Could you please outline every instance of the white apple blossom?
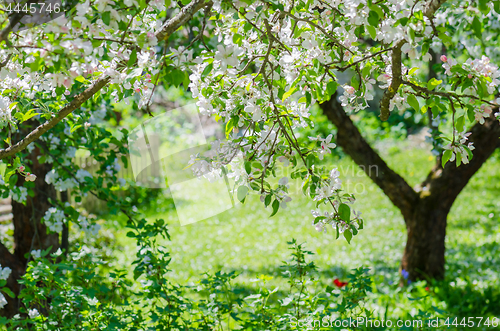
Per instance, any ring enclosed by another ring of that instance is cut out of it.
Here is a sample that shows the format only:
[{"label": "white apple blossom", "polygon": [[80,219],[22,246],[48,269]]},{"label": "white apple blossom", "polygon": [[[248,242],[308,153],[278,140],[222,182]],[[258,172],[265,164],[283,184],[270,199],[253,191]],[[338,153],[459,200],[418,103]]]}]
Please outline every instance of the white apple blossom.
[{"label": "white apple blossom", "polygon": [[3,309],[8,303],[5,297],[1,292],[0,294],[0,309]]}]

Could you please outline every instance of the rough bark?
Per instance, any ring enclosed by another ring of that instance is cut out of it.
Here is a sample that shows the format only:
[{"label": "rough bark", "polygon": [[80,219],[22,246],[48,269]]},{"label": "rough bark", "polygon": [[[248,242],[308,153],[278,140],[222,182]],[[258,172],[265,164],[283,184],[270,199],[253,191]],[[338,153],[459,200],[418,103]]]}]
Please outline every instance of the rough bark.
[{"label": "rough bark", "polygon": [[[470,180],[499,145],[500,125],[498,121],[493,119],[487,119],[484,125],[476,124],[469,130],[472,134],[469,138],[474,144],[473,158],[466,164],[456,167],[455,163],[448,162],[443,170],[440,158],[425,180],[421,184],[418,193],[409,186],[404,179],[392,170],[369,145],[334,96],[331,100],[320,105],[324,113],[337,128],[337,143],[367,174],[384,192],[403,215],[407,229],[407,242],[401,263],[401,269],[409,273],[407,279],[402,278],[401,283],[423,279],[440,279],[444,277],[445,255],[445,243],[447,216],[456,198]],[[371,171],[373,166],[377,167],[378,171]]]}]

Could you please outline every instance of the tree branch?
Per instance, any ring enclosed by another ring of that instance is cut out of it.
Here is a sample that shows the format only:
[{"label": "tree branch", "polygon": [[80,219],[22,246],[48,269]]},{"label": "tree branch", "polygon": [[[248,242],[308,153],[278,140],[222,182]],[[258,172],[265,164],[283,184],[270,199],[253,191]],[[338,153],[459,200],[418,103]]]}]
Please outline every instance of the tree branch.
[{"label": "tree branch", "polygon": [[[31,143],[37,139],[43,134],[52,128],[73,111],[77,109],[86,101],[108,84],[111,78],[109,75],[103,75],[98,79],[88,88],[74,98],[71,102],[66,105],[52,118],[39,126],[20,141],[14,145],[0,150],[0,160],[13,155],[23,150]],[[157,41],[165,40],[182,25],[186,23],[198,10],[211,3],[204,0],[193,0],[190,4],[185,6],[177,15],[165,23],[160,32],[156,34]]]},{"label": "tree branch", "polygon": [[[392,53],[392,64],[391,62],[392,76],[391,84],[385,92],[380,102],[380,110],[381,112],[380,117],[382,121],[386,121],[390,115],[390,109],[389,111],[390,102],[396,94],[402,82],[401,69],[401,48],[407,41],[403,39],[398,42],[393,48]],[[446,0],[430,0],[425,7],[424,11],[424,15],[431,20],[433,19],[435,13]]]},{"label": "tree branch", "polygon": [[389,106],[390,106],[390,102],[396,94],[402,81],[401,74],[401,49],[405,42],[405,40],[401,40],[393,47],[392,52],[392,61],[391,65],[392,73],[392,77],[391,84],[385,92],[380,102],[380,110],[381,112],[380,117],[382,121],[386,121],[389,117],[390,113]]},{"label": "tree branch", "polygon": [[195,0],[190,3],[182,8],[180,12],[174,17],[165,23],[160,32],[156,34],[157,41],[165,40],[169,38],[179,27],[183,25],[198,11],[202,8],[208,5],[212,5],[212,1],[200,0]]},{"label": "tree branch", "polygon": [[431,20],[434,16],[435,13],[441,6],[443,4],[447,1],[445,0],[430,0],[425,7],[423,14]]},{"label": "tree branch", "polygon": [[365,172],[383,191],[387,195],[394,205],[400,209],[405,219],[412,213],[414,207],[417,203],[419,198],[417,193],[413,190],[403,178],[391,169],[371,147],[362,136],[352,121],[343,109],[341,105],[334,94],[330,101],[319,104],[323,111],[328,118],[338,129],[336,142]]}]

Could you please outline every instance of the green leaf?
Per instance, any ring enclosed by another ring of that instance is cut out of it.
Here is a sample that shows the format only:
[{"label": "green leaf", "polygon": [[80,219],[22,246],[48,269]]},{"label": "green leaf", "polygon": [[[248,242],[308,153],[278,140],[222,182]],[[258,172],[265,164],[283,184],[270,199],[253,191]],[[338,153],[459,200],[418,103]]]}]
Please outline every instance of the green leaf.
[{"label": "green leaf", "polygon": [[282,101],[286,100],[288,98],[293,94],[296,89],[296,87],[294,87],[292,88],[285,93],[283,94]]},{"label": "green leaf", "polygon": [[315,218],[314,223],[315,224],[316,224],[321,220],[326,219],[326,217],[324,216],[319,216]]},{"label": "green leaf", "polygon": [[419,103],[417,99],[413,94],[409,94],[407,98],[407,101],[410,106],[418,112],[420,109]]},{"label": "green leaf", "polygon": [[360,85],[359,84],[358,76],[356,75],[354,75],[351,79],[351,86],[355,88],[355,90],[359,90]]},{"label": "green leaf", "polygon": [[[484,15],[488,15],[490,9],[488,5],[489,0],[479,0],[479,9]],[[496,11],[496,8],[495,9]]]},{"label": "green leaf", "polygon": [[350,242],[352,238],[352,234],[349,230],[345,230],[344,233],[343,233],[346,240],[350,245]]},{"label": "green leaf", "polygon": [[239,34],[235,33],[237,34],[234,34],[232,40],[233,38],[233,43],[236,44],[241,44],[239,43],[243,40],[243,36]]},{"label": "green leaf", "polygon": [[500,1],[494,1],[494,9],[499,15],[500,13]]},{"label": "green leaf", "polygon": [[439,114],[439,107],[435,105],[434,106],[433,105],[431,109],[433,116],[433,118],[437,118],[437,117]]},{"label": "green leaf", "polygon": [[22,122],[26,121],[37,115],[39,115],[39,113],[35,113],[34,110],[35,109],[32,109],[30,110],[26,113],[22,115]]},{"label": "green leaf", "polygon": [[481,39],[482,35],[482,25],[478,18],[476,17],[475,16],[472,22],[472,28],[474,32],[474,33],[478,39]]},{"label": "green leaf", "polygon": [[19,175],[16,174],[12,175],[9,179],[9,185],[12,187],[14,187],[17,182],[18,178],[18,176]]},{"label": "green leaf", "polygon": [[137,52],[135,48],[132,52],[128,61],[127,64],[128,67],[132,67],[134,65],[137,60]]},{"label": "green leaf", "polygon": [[379,24],[379,16],[376,11],[370,10],[369,14],[368,19],[369,24],[375,27],[377,27]]},{"label": "green leaf", "polygon": [[315,155],[313,154],[309,154],[306,159],[306,164],[308,168],[311,168],[312,165],[314,165],[316,158],[315,160]]},{"label": "green leaf", "polygon": [[204,78],[211,72],[213,68],[213,64],[211,62],[207,67],[206,66],[202,73],[202,78]]},{"label": "green leaf", "polygon": [[327,85],[327,91],[330,96],[334,95],[337,90],[338,86],[338,83],[334,81],[329,81]]},{"label": "green leaf", "polygon": [[340,218],[346,222],[349,222],[350,220],[350,215],[351,211],[349,206],[347,204],[343,203],[341,204],[340,205],[338,211]]},{"label": "green leaf", "polygon": [[104,12],[102,15],[102,19],[105,24],[109,26],[110,22],[110,12],[108,11],[109,12]]},{"label": "green leaf", "polygon": [[275,215],[278,211],[280,206],[279,201],[275,199],[272,204],[273,211],[271,215],[269,216],[271,217]]},{"label": "green leaf", "polygon": [[371,38],[374,39],[376,38],[376,30],[373,26],[369,25],[368,25],[364,27],[368,30],[368,34],[369,33]]},{"label": "green leaf", "polygon": [[244,164],[245,170],[247,174],[250,174],[251,172],[251,162],[246,161]]},{"label": "green leaf", "polygon": [[457,132],[462,132],[464,130],[465,122],[465,118],[463,115],[459,117],[458,118],[456,122],[456,129],[459,131]]},{"label": "green leaf", "polygon": [[38,71],[38,70],[40,67],[40,58],[37,57],[34,62],[33,61],[30,65],[30,69],[33,71]]},{"label": "green leaf", "polygon": [[467,153],[469,161],[470,160],[473,158],[473,154],[471,150],[466,146],[464,145],[463,147]]},{"label": "green leaf", "polygon": [[433,90],[444,81],[441,80],[437,80],[434,78],[432,78],[427,84],[427,88],[430,90]]},{"label": "green leaf", "polygon": [[475,113],[473,107],[467,109],[467,115],[470,122],[474,122],[475,120]]},{"label": "green leaf", "polygon": [[270,204],[272,199],[272,195],[270,194],[268,195],[266,195],[264,203],[265,203],[265,207],[266,207]]},{"label": "green leaf", "polygon": [[426,54],[428,53],[430,47],[430,43],[428,42],[424,42],[422,46],[422,49],[421,54],[425,55]]},{"label": "green leaf", "polygon": [[452,151],[451,150],[447,150],[443,153],[442,160],[442,167],[444,168],[446,163],[449,161],[452,155]]},{"label": "green leaf", "polygon": [[185,76],[184,71],[183,71],[179,69],[174,69],[174,70],[170,72],[169,76],[174,86],[179,87],[180,85],[184,80]]},{"label": "green leaf", "polygon": [[105,41],[101,40],[92,40],[91,43],[92,41],[92,46],[95,48],[97,48]]},{"label": "green leaf", "polygon": [[244,203],[244,201],[246,197],[249,190],[247,186],[239,186],[237,192],[237,197],[240,202]]},{"label": "green leaf", "polygon": [[409,75],[413,75],[416,71],[420,69],[419,67],[414,67],[410,69],[409,74]]},{"label": "green leaf", "polygon": [[15,297],[15,295],[9,288],[5,287],[0,290],[5,293],[10,297],[14,299]]}]

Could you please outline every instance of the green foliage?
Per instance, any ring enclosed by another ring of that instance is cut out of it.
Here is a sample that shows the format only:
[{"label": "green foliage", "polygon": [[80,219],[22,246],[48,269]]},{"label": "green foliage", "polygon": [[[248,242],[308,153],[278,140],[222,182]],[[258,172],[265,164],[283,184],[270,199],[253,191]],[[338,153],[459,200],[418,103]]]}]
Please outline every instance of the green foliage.
[{"label": "green foliage", "polygon": [[41,256],[30,262],[26,273],[21,279],[22,289],[19,298],[22,302],[21,314],[9,320],[1,319],[7,326],[8,330],[119,330],[231,330],[238,327],[247,330],[302,330],[297,326],[337,315],[342,318],[357,317],[367,318],[372,314],[361,305],[371,288],[367,269],[356,270],[350,277],[352,284],[340,293],[332,287],[323,287],[314,279],[318,268],[305,257],[312,254],[294,240],[289,242],[292,258],[281,267],[290,288],[280,295],[277,288],[270,290],[265,285],[267,278],[263,276],[258,280],[263,282],[256,293],[248,294],[231,284],[237,277],[236,272],[219,271],[214,274],[206,274],[196,287],[178,285],[171,282],[168,277],[171,255],[157,243],[157,237],[170,238],[163,219],[149,225],[144,219],[134,224],[128,223],[131,230],[127,235],[136,239],[138,246],[132,280],[125,270],[111,268],[105,273],[99,272],[108,263],[92,249],[84,245],[66,257],[60,251],[47,255],[49,250],[42,252]]}]

